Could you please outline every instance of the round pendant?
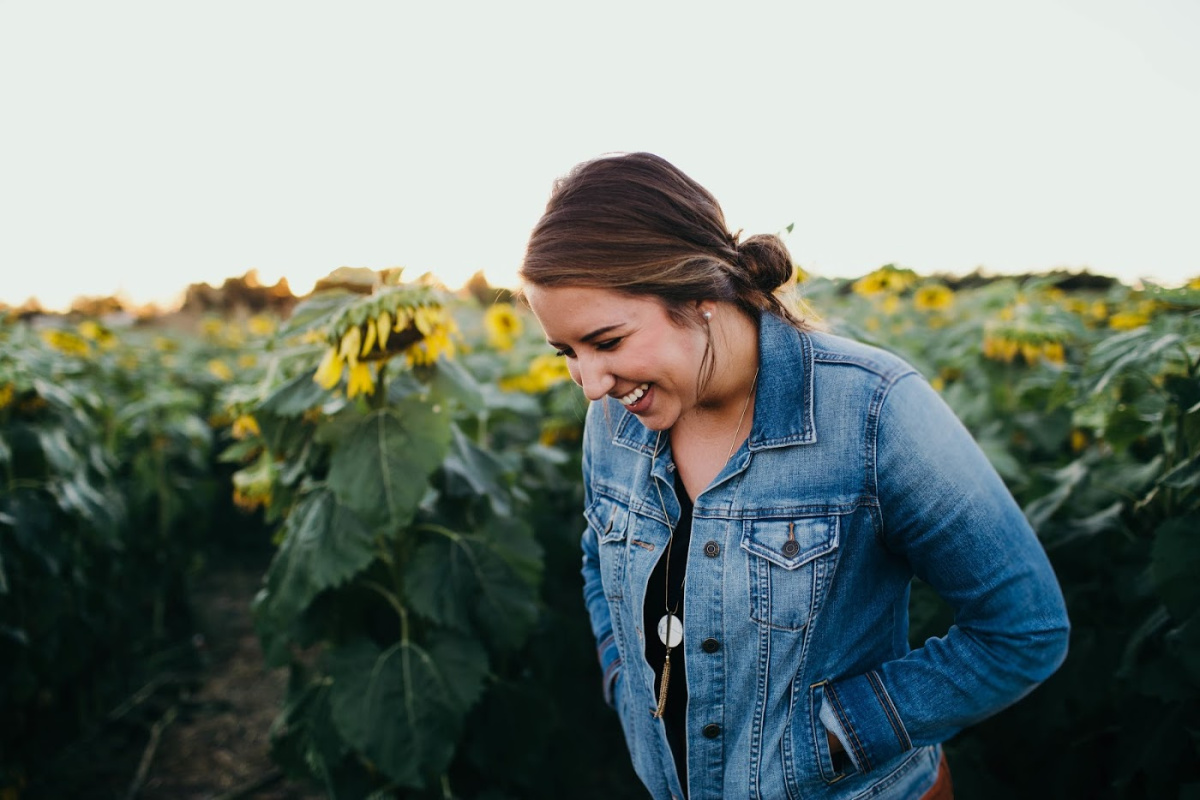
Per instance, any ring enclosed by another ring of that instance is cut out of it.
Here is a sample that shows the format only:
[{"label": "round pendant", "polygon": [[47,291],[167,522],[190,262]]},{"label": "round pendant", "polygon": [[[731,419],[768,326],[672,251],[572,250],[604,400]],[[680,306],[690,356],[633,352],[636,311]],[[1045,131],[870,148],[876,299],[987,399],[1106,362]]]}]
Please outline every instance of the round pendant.
[{"label": "round pendant", "polygon": [[679,618],[672,614],[666,614],[659,620],[657,628],[658,637],[666,647],[671,648],[678,646],[682,642],[683,636],[683,623]]}]

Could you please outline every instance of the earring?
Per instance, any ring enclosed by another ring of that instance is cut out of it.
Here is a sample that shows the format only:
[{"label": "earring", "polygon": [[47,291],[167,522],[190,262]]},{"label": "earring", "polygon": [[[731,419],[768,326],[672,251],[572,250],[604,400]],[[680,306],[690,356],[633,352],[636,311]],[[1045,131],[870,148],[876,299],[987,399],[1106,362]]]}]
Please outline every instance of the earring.
[{"label": "earring", "polygon": [[702,313],[703,318],[707,321],[710,321],[712,317],[712,312],[710,311],[706,311]]}]

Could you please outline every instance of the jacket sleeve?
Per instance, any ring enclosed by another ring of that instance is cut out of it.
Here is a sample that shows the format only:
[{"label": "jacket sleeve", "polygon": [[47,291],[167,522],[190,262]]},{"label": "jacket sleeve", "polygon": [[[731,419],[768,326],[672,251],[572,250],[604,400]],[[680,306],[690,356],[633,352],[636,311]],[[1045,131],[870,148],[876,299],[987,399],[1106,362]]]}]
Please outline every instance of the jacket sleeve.
[{"label": "jacket sleeve", "polygon": [[1022,698],[1057,669],[1066,656],[1069,627],[1062,593],[1044,550],[1014,499],[968,432],[929,384],[913,372],[898,379],[884,396],[875,425],[875,472],[883,541],[889,550],[907,559],[916,575],[929,584],[954,610],[954,624],[944,636],[931,639],[902,658],[882,664],[868,672],[824,684],[822,715],[835,714],[846,748],[859,770],[866,771],[913,747],[938,743]]},{"label": "jacket sleeve", "polygon": [[[589,524],[584,531],[581,542],[583,555],[582,560],[583,594],[596,644],[602,675],[602,689],[605,702],[615,708],[613,689],[621,667],[621,659],[612,629],[611,614],[602,584],[599,556],[599,544],[596,530]],[[584,428],[582,457],[585,509],[590,507],[593,501],[592,484],[592,456],[591,449],[593,417],[599,404],[593,402],[589,408]]]}]

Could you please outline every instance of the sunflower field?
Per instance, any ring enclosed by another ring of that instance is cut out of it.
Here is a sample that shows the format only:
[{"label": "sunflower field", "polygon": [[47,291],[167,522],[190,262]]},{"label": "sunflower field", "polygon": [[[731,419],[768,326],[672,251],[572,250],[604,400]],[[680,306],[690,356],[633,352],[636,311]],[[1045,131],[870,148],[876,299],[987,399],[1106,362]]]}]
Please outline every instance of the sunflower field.
[{"label": "sunflower field", "polygon": [[[601,703],[600,677],[581,596],[578,538],[582,530],[579,439],[586,403],[524,309],[501,289],[451,294],[430,281],[402,282],[398,272],[348,271],[300,303],[287,318],[207,319],[177,330],[154,324],[116,327],[95,319],[0,320],[0,719],[0,799],[32,797],[49,756],[86,737],[140,681],[162,670],[189,629],[185,587],[215,548],[235,546],[237,536],[270,536],[276,547],[252,610],[267,669],[287,670],[289,691],[271,733],[274,759],[290,775],[311,781],[332,798],[601,798],[641,796],[614,714]],[[888,265],[853,282],[800,275],[795,289],[811,319],[830,330],[898,352],[922,371],[975,435],[1036,528],[1064,587],[1073,626],[1070,653],[1062,669],[1023,702],[953,739],[947,747],[956,785],[963,797],[1195,798],[1200,789],[1200,280],[1180,288],[1134,287],[1064,275],[952,282]],[[911,605],[913,644],[943,632],[953,619],[927,587],[917,585]]]}]

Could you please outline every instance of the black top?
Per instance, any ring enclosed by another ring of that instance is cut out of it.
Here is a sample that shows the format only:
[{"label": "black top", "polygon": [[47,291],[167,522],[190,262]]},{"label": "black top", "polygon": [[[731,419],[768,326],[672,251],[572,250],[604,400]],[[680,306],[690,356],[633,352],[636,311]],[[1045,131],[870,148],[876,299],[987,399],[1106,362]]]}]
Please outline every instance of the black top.
[{"label": "black top", "polygon": [[[666,556],[660,557],[649,579],[644,607],[645,654],[656,675],[654,698],[658,699],[666,648],[657,633],[659,621],[669,609],[678,608],[676,615],[680,620],[684,619],[683,587],[691,532],[693,505],[676,472],[675,489],[681,508],[680,519],[674,531],[670,552],[670,586],[665,586],[668,560]],[[667,700],[663,720],[681,784],[686,797],[687,789],[686,746],[686,722],[687,688],[684,653],[689,644],[686,640],[672,650]],[[664,586],[666,593],[664,607]]]}]

